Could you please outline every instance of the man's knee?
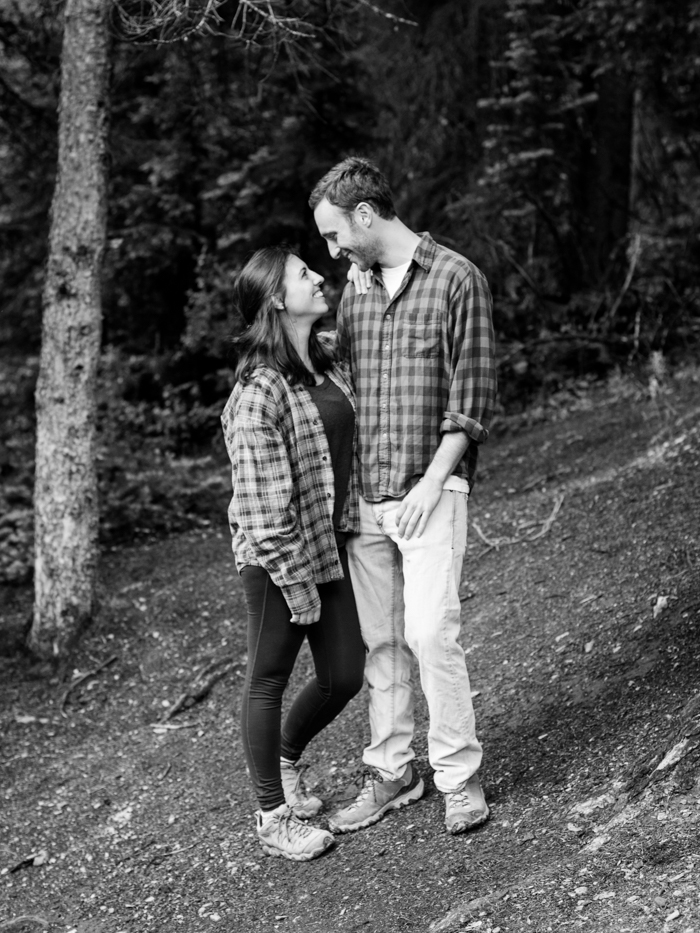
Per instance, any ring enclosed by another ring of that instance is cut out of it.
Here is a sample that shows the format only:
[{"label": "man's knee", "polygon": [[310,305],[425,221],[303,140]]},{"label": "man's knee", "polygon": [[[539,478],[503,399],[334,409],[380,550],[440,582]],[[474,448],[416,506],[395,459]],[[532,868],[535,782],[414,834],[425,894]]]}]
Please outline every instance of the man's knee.
[{"label": "man's knee", "polygon": [[459,623],[448,624],[443,620],[438,624],[431,624],[424,618],[413,625],[407,625],[406,632],[406,641],[414,655],[419,658],[423,656],[439,656],[446,652],[448,653],[456,643],[459,632]]}]

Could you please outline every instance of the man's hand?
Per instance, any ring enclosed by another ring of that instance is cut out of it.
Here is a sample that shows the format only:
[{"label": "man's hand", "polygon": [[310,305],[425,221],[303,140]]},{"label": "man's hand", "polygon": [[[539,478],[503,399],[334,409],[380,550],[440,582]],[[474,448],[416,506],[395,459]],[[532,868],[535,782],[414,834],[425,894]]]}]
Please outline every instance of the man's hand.
[{"label": "man's hand", "polygon": [[353,283],[356,291],[360,294],[366,294],[369,290],[372,284],[373,276],[371,269],[362,272],[356,264],[352,263],[348,271],[347,276],[348,281]]},{"label": "man's hand", "polygon": [[307,610],[296,614],[292,614],[290,621],[293,623],[300,625],[310,625],[319,621],[321,612],[320,606],[312,610]]},{"label": "man's hand", "polygon": [[409,492],[402,501],[397,511],[397,523],[399,537],[410,539],[415,531],[417,537],[421,536],[433,511],[439,502],[443,491],[442,484],[425,476]]}]

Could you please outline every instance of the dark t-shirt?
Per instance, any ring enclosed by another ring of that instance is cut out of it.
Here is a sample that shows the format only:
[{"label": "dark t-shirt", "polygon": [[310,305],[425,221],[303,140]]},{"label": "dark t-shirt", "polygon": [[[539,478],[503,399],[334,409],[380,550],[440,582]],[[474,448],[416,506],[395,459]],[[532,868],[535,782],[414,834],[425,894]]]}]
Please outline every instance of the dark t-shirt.
[{"label": "dark t-shirt", "polygon": [[346,534],[337,530],[341,520],[347,492],[352,462],[355,415],[352,406],[340,388],[326,375],[321,385],[306,387],[319,412],[324,428],[330,449],[332,469],[334,473],[335,497],[333,516],[333,525],[336,530],[336,540],[339,547],[345,543]]}]

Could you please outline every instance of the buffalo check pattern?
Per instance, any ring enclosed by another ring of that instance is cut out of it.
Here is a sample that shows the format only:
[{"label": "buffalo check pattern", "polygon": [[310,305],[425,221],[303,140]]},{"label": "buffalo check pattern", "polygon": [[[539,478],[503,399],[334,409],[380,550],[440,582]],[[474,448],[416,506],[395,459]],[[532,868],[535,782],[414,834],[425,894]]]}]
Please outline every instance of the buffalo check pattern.
[{"label": "buffalo check pattern", "polygon": [[486,279],[477,267],[457,253],[438,244],[424,232],[402,283],[391,301],[377,269],[369,293],[360,296],[350,283],[344,291],[337,318],[340,357],[349,361],[357,395],[359,474],[360,493],[370,502],[403,496],[424,474],[434,456],[444,432],[466,431],[471,443],[454,472],[474,485],[479,444],[487,438],[496,392],[495,354],[491,295]]},{"label": "buffalo check pattern", "polygon": [[[282,376],[272,368],[262,366],[256,369],[249,383],[236,385],[223,411],[222,423],[227,450],[231,461],[233,492],[228,511],[233,550],[238,569],[250,564],[262,566],[280,588],[292,613],[315,609],[320,605],[316,584],[343,578],[332,522],[334,503],[334,477],[326,434],[317,408],[303,385],[290,386]],[[340,530],[351,532],[359,530],[357,475],[352,470]],[[327,374],[341,389],[355,408],[354,393],[346,364],[335,364]]]}]

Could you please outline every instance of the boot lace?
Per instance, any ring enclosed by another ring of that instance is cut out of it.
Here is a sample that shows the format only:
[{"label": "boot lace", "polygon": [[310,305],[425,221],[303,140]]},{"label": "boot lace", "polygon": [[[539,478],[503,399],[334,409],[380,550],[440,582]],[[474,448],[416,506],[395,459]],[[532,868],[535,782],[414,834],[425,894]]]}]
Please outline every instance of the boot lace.
[{"label": "boot lace", "polygon": [[285,838],[291,842],[296,838],[304,838],[311,834],[315,830],[310,825],[302,822],[294,815],[293,811],[290,810],[285,813],[279,815],[278,821],[278,831],[280,836]]}]

